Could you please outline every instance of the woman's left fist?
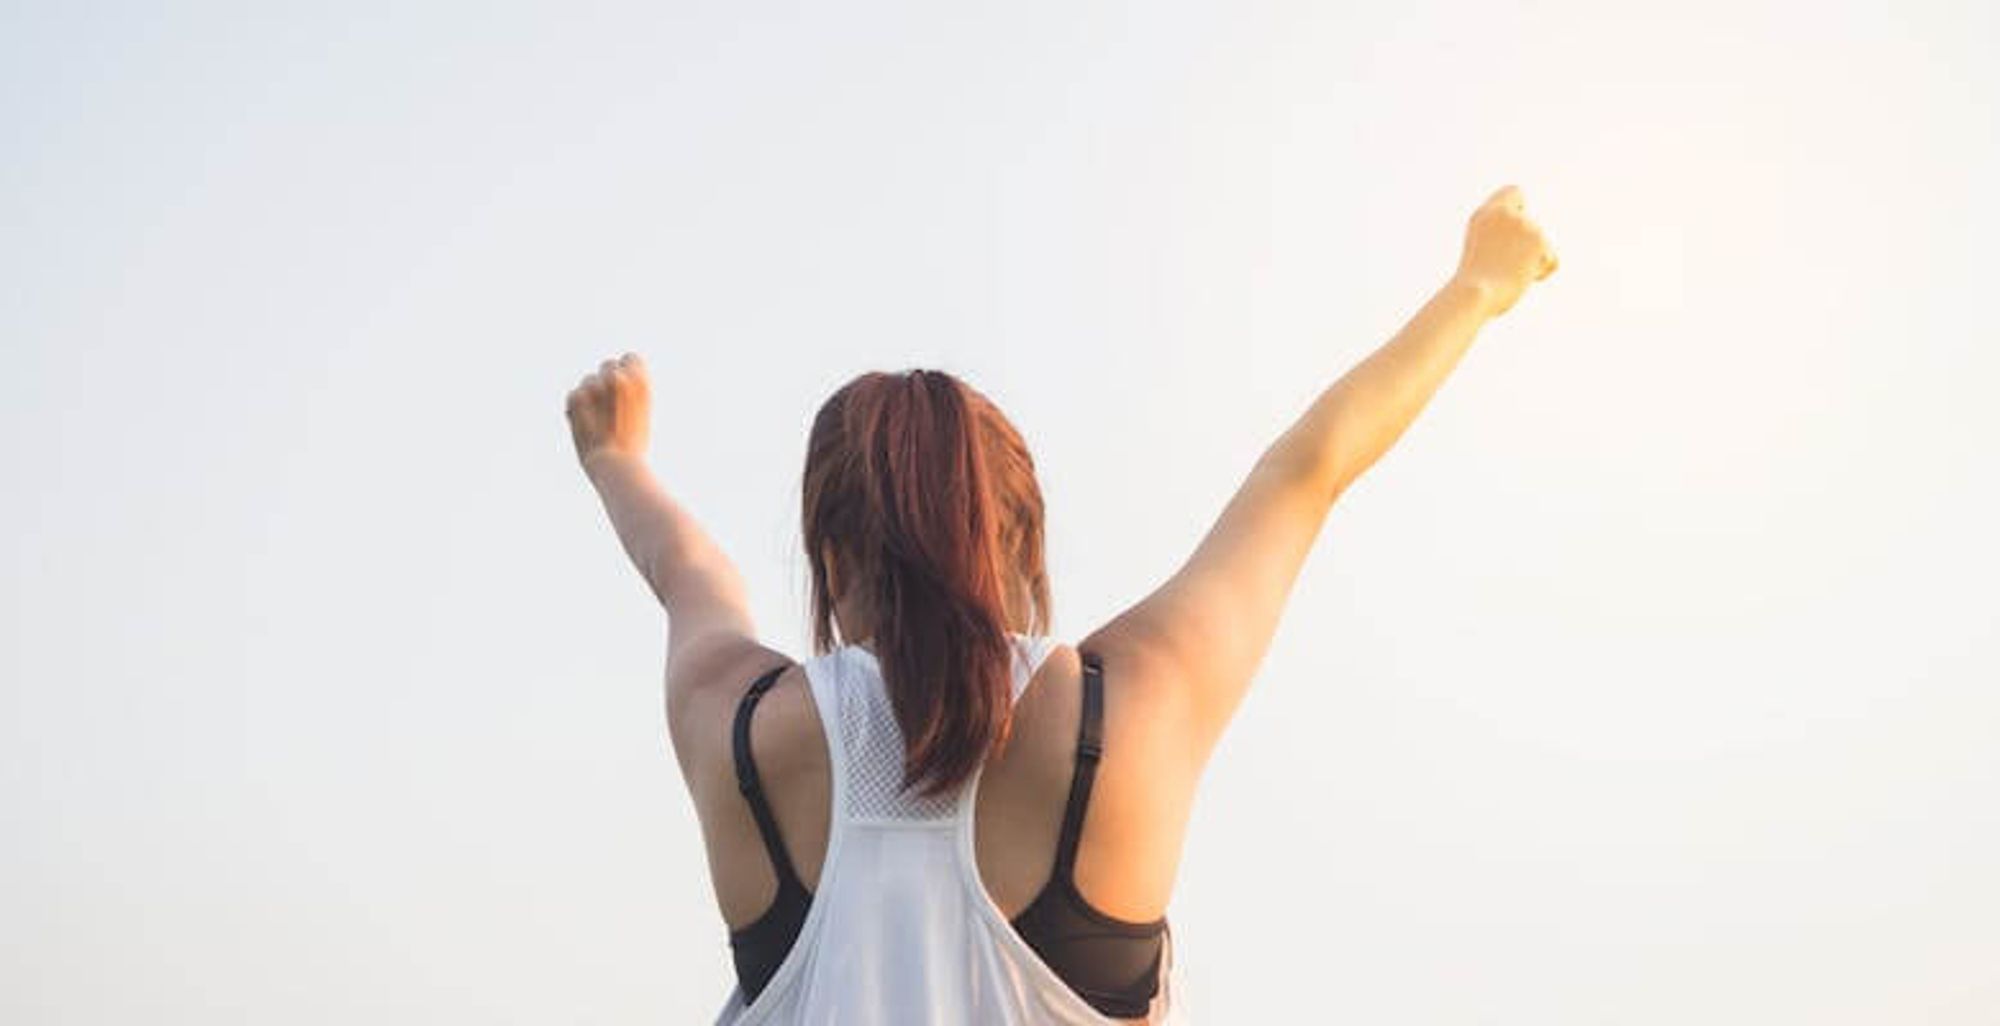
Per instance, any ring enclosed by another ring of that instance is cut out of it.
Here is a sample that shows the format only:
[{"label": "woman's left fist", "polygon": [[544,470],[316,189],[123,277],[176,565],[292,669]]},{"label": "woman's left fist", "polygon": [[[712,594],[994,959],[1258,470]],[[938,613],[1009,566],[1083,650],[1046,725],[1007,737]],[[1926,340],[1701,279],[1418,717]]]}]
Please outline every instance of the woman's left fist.
[{"label": "woman's left fist", "polygon": [[642,458],[649,443],[650,384],[645,366],[638,354],[628,352],[617,358],[604,360],[595,373],[585,375],[567,397],[566,410],[579,462],[587,464],[593,455],[613,452]]}]

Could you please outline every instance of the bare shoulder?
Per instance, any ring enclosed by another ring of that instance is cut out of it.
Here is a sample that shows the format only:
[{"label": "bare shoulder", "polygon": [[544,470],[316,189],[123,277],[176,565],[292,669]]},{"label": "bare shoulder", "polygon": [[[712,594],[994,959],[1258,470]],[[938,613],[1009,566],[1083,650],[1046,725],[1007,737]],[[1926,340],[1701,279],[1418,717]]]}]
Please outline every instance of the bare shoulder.
[{"label": "bare shoulder", "polygon": [[767,646],[751,642],[698,653],[705,663],[684,661],[678,672],[701,672],[709,676],[693,680],[669,704],[669,723],[676,755],[700,824],[711,879],[724,923],[733,930],[750,923],[769,906],[778,883],[753,814],[736,780],[733,744],[736,713],[753,682],[776,670],[777,676],[756,704],[749,726],[750,754],[795,869],[808,888],[816,886],[826,847],[830,760],[805,664]]},{"label": "bare shoulder", "polygon": [[[1102,668],[1106,707],[1105,726],[1108,734],[1114,727],[1167,750],[1185,752],[1193,728],[1187,666],[1170,640],[1149,629],[1145,621],[1129,615],[1116,618],[1077,642],[1076,651],[1094,655]],[[1158,768],[1199,772],[1198,761],[1183,766]]]},{"label": "bare shoulder", "polygon": [[1084,656],[1094,656],[1103,668],[1104,705],[1102,719],[1103,743],[1107,753],[1116,749],[1119,764],[1145,768],[1146,786],[1171,786],[1196,768],[1188,763],[1185,741],[1185,690],[1174,683],[1171,659],[1143,646],[1127,644],[1115,633],[1099,632],[1075,644],[1053,643],[1015,707],[1009,741],[1002,752],[1000,773],[1019,778],[1021,785],[1059,800],[1068,789],[1081,725]]},{"label": "bare shoulder", "polygon": [[753,682],[773,670],[780,670],[777,678],[759,701],[751,725],[752,752],[761,776],[767,781],[788,776],[808,745],[802,744],[821,729],[804,665],[783,652],[748,638],[736,638],[690,651],[669,669],[669,674],[691,678],[668,703],[667,718],[671,743],[687,784],[698,799],[711,795],[736,795],[732,743],[735,712]]},{"label": "bare shoulder", "polygon": [[1058,811],[1072,780],[1080,721],[1084,656],[1096,657],[1103,669],[1102,747],[1077,855],[1076,884],[1093,906],[1112,917],[1143,923],[1163,914],[1171,898],[1201,762],[1189,741],[1187,690],[1178,682],[1171,654],[1145,643],[1143,637],[1113,628],[1100,630],[1073,644],[1053,648],[1016,711],[1034,786]]}]

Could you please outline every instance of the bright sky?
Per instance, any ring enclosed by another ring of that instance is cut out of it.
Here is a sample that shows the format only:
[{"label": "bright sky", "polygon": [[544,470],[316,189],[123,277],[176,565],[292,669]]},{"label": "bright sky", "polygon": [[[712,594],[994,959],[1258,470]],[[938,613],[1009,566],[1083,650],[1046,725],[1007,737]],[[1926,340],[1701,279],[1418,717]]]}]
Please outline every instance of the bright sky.
[{"label": "bright sky", "polygon": [[12,6],[0,18],[0,438],[6,564],[0,651],[0,1020],[17,1024],[705,1022],[726,995],[731,972],[691,810],[662,733],[663,622],[574,465],[561,399],[601,357],[637,349],[655,372],[654,466],[742,565],[770,642],[808,655],[797,499],[807,425],[829,392],[864,369],[947,368],[992,396],[1027,435],[1043,475],[1059,636],[1079,638],[1177,568],[1260,452],[1324,386],[1390,336],[1452,269],[1470,211],[1498,185],[1519,183],[1562,268],[1487,330],[1400,445],[1337,506],[1200,795],[1172,909],[1198,1022],[1231,1024],[1298,1009],[1331,1024],[1988,1024],[2000,1016],[2000,567],[1993,241],[2000,232],[2000,18],[1992,4],[1551,3],[943,5],[869,2],[515,10],[496,5]]}]

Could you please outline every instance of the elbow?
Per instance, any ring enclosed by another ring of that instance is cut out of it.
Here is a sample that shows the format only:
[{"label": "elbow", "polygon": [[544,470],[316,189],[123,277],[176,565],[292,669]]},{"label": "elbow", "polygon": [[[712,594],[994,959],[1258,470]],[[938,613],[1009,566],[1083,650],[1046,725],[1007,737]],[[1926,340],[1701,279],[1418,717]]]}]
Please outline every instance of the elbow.
[{"label": "elbow", "polygon": [[1330,504],[1337,500],[1353,478],[1352,463],[1335,439],[1292,437],[1288,435],[1266,452],[1259,465],[1263,470],[1299,488],[1310,491]]}]

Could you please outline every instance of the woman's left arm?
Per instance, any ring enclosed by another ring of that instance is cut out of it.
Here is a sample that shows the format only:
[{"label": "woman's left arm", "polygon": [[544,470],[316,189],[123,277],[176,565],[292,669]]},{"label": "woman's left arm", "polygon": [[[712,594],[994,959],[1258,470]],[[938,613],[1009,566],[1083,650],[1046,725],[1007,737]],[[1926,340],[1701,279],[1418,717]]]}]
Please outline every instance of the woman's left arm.
[{"label": "woman's left arm", "polygon": [[642,359],[628,352],[616,360],[607,360],[568,394],[566,409],[579,462],[601,499],[625,551],[669,615],[668,667],[670,687],[679,653],[692,650],[697,643],[754,642],[755,632],[744,584],[735,565],[682,505],[669,495],[645,462],[649,436],[650,383]]}]

